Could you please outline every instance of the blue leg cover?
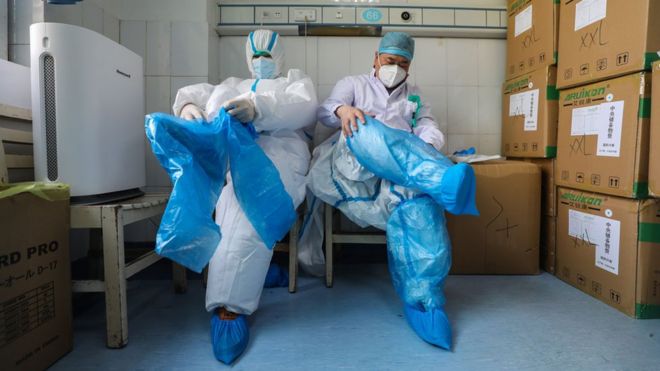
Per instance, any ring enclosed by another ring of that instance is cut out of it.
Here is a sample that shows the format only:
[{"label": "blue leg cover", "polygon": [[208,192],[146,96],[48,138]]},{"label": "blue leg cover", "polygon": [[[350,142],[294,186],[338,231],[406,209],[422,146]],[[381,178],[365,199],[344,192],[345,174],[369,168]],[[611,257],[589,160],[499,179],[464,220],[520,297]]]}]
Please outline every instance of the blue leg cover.
[{"label": "blue leg cover", "polygon": [[427,196],[403,201],[390,216],[387,227],[387,238],[389,269],[397,293],[405,303],[405,313],[409,324],[422,339],[437,346],[447,349],[451,348],[451,332],[449,323],[443,309],[445,302],[443,291],[444,282],[451,264],[450,243],[443,209]]},{"label": "blue leg cover", "polygon": [[247,346],[249,339],[249,332],[245,315],[242,315],[233,320],[221,320],[216,313],[213,313],[211,324],[211,337],[214,355],[218,361],[228,365],[234,361],[243,353]]},{"label": "blue leg cover", "polygon": [[349,147],[362,166],[379,177],[390,181],[398,185],[418,190],[429,195],[449,212],[453,214],[467,214],[478,215],[475,202],[476,190],[476,184],[473,169],[467,164],[454,164],[439,152],[413,134],[400,130],[390,128],[373,118],[366,116],[367,125],[360,125],[359,130],[346,140]]},{"label": "blue leg cover", "polygon": [[271,263],[268,270],[265,281],[264,286],[265,288],[286,287],[288,286],[289,276],[287,271],[283,269],[278,265],[274,263]]},{"label": "blue leg cover", "polygon": [[427,196],[417,198],[403,201],[394,211],[389,218],[387,228],[387,245],[390,274],[397,293],[406,304],[427,310],[442,307],[445,303],[445,298],[443,292],[443,284],[451,266],[450,247],[450,242],[443,209]]},{"label": "blue leg cover", "polygon": [[451,328],[445,312],[443,308],[436,308],[426,311],[415,308],[405,304],[404,309],[405,316],[412,329],[425,341],[431,344],[445,349],[450,350],[452,345]]},{"label": "blue leg cover", "polygon": [[243,125],[222,109],[215,120],[209,123],[188,121],[158,112],[145,117],[145,130],[153,151],[164,169],[168,172],[173,184],[173,189],[156,237],[156,252],[177,262],[196,272],[200,272],[207,265],[219,243],[221,236],[220,230],[211,217],[224,184],[227,168],[229,163],[236,196],[240,205],[268,249],[272,248],[276,242],[284,237],[295,220],[296,214],[292,199],[284,187],[278,170],[257,143],[251,125]]}]

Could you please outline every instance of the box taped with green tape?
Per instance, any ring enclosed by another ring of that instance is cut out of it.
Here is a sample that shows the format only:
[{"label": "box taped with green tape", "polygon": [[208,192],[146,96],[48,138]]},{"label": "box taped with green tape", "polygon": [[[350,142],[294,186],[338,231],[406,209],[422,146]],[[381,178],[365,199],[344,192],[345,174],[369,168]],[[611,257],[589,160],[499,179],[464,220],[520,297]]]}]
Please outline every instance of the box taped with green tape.
[{"label": "box taped with green tape", "polygon": [[630,198],[646,198],[648,193],[649,135],[651,92],[651,75],[645,72],[641,72],[571,89],[560,91],[556,170],[557,174],[556,181],[558,185],[572,188]]},{"label": "box taped with green tape", "polygon": [[630,316],[641,319],[660,318],[660,199],[635,200],[595,193],[585,192],[561,187],[558,191],[559,199],[557,227],[556,275],[562,280]]}]

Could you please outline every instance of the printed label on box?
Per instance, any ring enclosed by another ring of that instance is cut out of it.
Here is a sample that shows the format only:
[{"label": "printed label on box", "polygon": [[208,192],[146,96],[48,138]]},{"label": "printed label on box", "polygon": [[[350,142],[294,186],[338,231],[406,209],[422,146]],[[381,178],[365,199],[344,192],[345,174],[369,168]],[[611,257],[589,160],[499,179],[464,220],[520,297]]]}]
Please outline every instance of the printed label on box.
[{"label": "printed label on box", "polygon": [[618,157],[620,156],[620,150],[622,125],[624,105],[624,101],[618,101],[605,103],[599,105],[600,114],[599,123],[600,132],[598,133],[597,152],[597,156]]},{"label": "printed label on box", "polygon": [[616,157],[620,156],[621,137],[624,108],[624,101],[614,101],[586,107],[575,108],[572,110],[571,127],[571,136],[594,135],[598,135],[597,150],[596,156]]},{"label": "printed label on box", "polygon": [[600,268],[614,274],[618,275],[619,259],[620,225],[620,221],[569,209],[569,235],[589,243],[595,245],[595,265]]},{"label": "printed label on box", "polygon": [[532,5],[530,5],[515,16],[515,24],[514,33],[516,37],[528,30],[532,27]]},{"label": "printed label on box", "polygon": [[575,23],[574,31],[576,31],[593,23],[605,18],[606,16],[607,0],[582,0],[576,4]]},{"label": "printed label on box", "polygon": [[600,132],[598,128],[598,123],[600,119],[600,112],[599,105],[592,106],[576,108],[572,109],[571,130],[571,136],[596,135]]},{"label": "printed label on box", "polygon": [[539,89],[529,91],[510,95],[509,112],[509,116],[517,116],[524,115],[524,131],[536,131],[538,128],[538,111]]}]

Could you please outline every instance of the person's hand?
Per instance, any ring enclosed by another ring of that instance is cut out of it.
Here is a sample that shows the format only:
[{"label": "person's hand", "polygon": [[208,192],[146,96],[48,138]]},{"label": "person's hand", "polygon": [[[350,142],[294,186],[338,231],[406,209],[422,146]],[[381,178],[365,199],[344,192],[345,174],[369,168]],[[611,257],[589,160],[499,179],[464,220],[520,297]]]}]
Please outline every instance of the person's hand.
[{"label": "person's hand", "polygon": [[204,119],[202,120],[207,120],[205,112],[199,107],[194,104],[190,103],[184,106],[181,111],[179,116],[184,119],[190,121]]},{"label": "person's hand", "polygon": [[238,98],[231,99],[224,103],[223,106],[228,113],[243,123],[248,123],[253,121],[255,116],[255,109],[254,104],[249,97],[236,97]]},{"label": "person's hand", "polygon": [[369,115],[369,113],[366,113],[359,109],[355,107],[346,105],[341,105],[334,113],[339,117],[341,121],[341,125],[343,134],[347,137],[352,136],[353,131],[359,131],[357,119],[358,119],[364,124],[366,124],[365,115]]}]

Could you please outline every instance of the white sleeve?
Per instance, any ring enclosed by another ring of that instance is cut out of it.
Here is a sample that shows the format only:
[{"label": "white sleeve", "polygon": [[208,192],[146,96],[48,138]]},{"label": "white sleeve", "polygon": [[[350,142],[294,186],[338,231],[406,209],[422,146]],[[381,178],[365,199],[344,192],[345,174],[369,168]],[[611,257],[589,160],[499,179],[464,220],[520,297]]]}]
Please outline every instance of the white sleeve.
[{"label": "white sleeve", "polygon": [[422,106],[417,117],[417,124],[413,131],[415,135],[416,135],[425,142],[431,144],[436,150],[441,151],[445,143],[445,136],[440,129],[434,117],[431,112],[431,105],[426,101],[417,88],[414,88],[411,92],[414,94],[420,95]]},{"label": "white sleeve", "polygon": [[201,83],[183,87],[178,90],[172,109],[175,116],[179,116],[182,108],[186,105],[191,103],[194,104],[202,109],[204,109],[214,88],[213,85],[206,83]]},{"label": "white sleeve", "polygon": [[253,93],[253,98],[255,105],[256,114],[253,124],[258,131],[270,131],[280,129],[289,129],[294,130],[303,128],[314,123],[316,119],[316,113],[318,102],[314,86],[313,81],[301,71],[293,69],[289,71],[287,76],[288,84],[285,89]]},{"label": "white sleeve", "polygon": [[235,77],[231,77],[226,79],[220,84],[216,86],[207,83],[203,83],[186,86],[178,90],[173,107],[173,112],[175,116],[179,116],[182,108],[187,104],[191,103],[206,111],[209,116],[213,111],[217,112],[216,106],[221,105],[225,101],[237,95],[236,87],[243,80]]}]

